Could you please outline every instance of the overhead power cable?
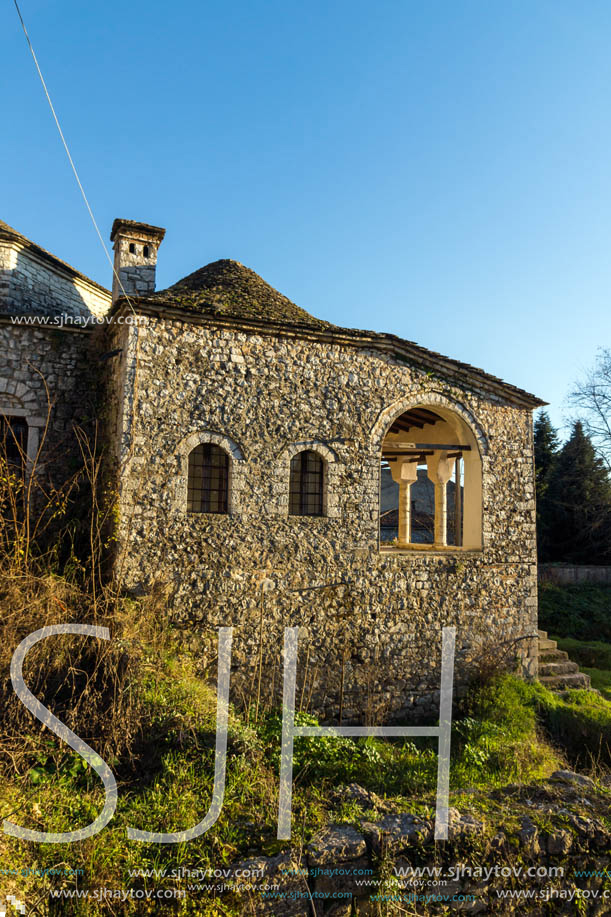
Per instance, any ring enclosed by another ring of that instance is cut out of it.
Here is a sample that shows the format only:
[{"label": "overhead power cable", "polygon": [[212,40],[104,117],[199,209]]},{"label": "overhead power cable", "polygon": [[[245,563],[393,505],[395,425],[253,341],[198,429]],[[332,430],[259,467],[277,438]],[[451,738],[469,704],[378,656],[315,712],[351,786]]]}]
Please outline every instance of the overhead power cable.
[{"label": "overhead power cable", "polygon": [[48,103],[63,145],[84,202],[113,274],[116,278],[122,292],[133,312],[135,312],[133,305],[122,283],[101,233],[85,191],[58,118],[33,46],[29,35],[17,0],[13,0],[30,51]]}]

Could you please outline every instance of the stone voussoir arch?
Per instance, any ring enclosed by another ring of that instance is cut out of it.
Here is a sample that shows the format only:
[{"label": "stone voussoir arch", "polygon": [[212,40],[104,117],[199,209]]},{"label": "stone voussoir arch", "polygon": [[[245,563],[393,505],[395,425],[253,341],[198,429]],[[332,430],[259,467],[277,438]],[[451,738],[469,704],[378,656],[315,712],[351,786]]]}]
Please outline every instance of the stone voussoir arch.
[{"label": "stone voussoir arch", "polygon": [[41,435],[41,430],[45,427],[47,420],[46,416],[47,411],[42,409],[35,393],[23,381],[15,381],[0,375],[0,416],[17,417],[23,418],[27,425],[26,459],[28,471],[33,469],[39,450]]},{"label": "stone voussoir arch", "polygon": [[214,444],[223,449],[229,456],[228,514],[235,514],[240,512],[242,503],[242,495],[244,484],[246,462],[244,452],[240,445],[234,440],[225,434],[208,429],[192,431],[180,441],[176,452],[178,460],[178,471],[176,491],[176,500],[181,513],[187,513],[188,476],[189,456],[193,449],[202,444]]},{"label": "stone voussoir arch", "polygon": [[44,425],[44,419],[39,418],[40,412],[40,408],[37,396],[31,390],[24,382],[16,381],[0,376],[0,410],[8,412],[14,407],[25,412],[23,416],[30,414],[38,420],[35,425],[40,426]]},{"label": "stone voussoir arch", "polygon": [[[488,459],[488,440],[481,426],[471,411],[458,401],[438,391],[429,391],[411,394],[394,402],[380,412],[371,432],[371,445],[381,459],[384,440],[392,424],[401,414],[412,409],[421,408],[437,409],[440,416],[451,414],[461,421],[476,448],[463,456],[464,466],[463,526],[461,547],[478,550],[485,546],[484,527],[484,508],[485,469]],[[445,536],[441,543],[445,544]]]},{"label": "stone voussoir arch", "polygon": [[384,438],[393,421],[403,413],[417,407],[436,406],[444,408],[460,417],[470,429],[477,443],[482,458],[488,455],[489,446],[487,438],[481,426],[471,411],[458,401],[436,391],[429,391],[419,394],[412,394],[396,401],[382,410],[375,421],[370,436],[371,444],[376,451],[381,451]]},{"label": "stone voussoir arch", "polygon": [[305,440],[287,444],[277,456],[275,476],[280,494],[277,505],[278,512],[283,515],[288,515],[289,499],[290,464],[295,455],[305,451],[313,451],[323,459],[325,466],[325,474],[323,498],[323,517],[332,518],[339,516],[339,483],[340,463],[336,452],[325,443],[318,440]]}]

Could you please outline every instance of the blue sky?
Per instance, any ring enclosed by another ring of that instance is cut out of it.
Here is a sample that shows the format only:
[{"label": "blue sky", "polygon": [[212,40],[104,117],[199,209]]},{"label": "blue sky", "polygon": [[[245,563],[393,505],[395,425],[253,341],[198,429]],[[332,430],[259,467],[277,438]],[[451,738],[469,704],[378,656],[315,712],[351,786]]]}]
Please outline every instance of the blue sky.
[{"label": "blue sky", "polygon": [[[246,264],[304,308],[338,324],[392,332],[481,367],[548,400],[554,422],[563,422],[563,402],[574,378],[594,360],[597,347],[610,344],[611,254],[611,5],[606,2],[442,0],[430,5],[408,0],[341,0],[208,2],[141,0],[100,4],[21,0],[24,17],[97,219],[106,238],[116,215],[167,227],[157,272],[161,288],[209,261],[228,256]],[[0,8],[2,119],[0,217],[101,283],[110,286],[110,270],[74,183],[11,2]]]}]

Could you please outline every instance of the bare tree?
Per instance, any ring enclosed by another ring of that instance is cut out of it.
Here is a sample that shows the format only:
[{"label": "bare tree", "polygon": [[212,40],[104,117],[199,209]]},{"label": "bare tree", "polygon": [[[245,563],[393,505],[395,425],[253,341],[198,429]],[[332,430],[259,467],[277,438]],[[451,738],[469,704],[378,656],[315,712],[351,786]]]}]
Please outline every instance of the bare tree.
[{"label": "bare tree", "polygon": [[585,431],[607,466],[611,471],[611,348],[600,348],[593,366],[582,379],[577,381],[574,389],[569,396],[569,402],[576,408]]}]

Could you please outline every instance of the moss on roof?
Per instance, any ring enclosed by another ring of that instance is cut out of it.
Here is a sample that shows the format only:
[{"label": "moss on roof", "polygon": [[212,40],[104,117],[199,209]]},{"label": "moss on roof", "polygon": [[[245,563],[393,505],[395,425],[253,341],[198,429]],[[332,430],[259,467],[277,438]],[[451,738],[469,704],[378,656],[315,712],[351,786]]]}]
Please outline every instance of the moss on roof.
[{"label": "moss on roof", "polygon": [[279,323],[321,330],[335,327],[330,323],[315,318],[272,287],[253,271],[238,262],[228,259],[222,259],[204,266],[165,290],[154,293],[137,301],[154,305],[172,307],[203,315]]},{"label": "moss on roof", "polygon": [[[273,288],[252,270],[233,260],[223,259],[204,266],[166,289],[141,297],[130,297],[130,302],[136,309],[175,310],[180,315],[191,314],[247,327],[269,326],[270,330],[280,331],[288,326],[296,331],[328,333],[356,346],[371,346],[390,352],[394,358],[402,362],[424,366],[432,372],[433,367],[441,373],[448,370],[464,377],[475,375],[485,384],[500,388],[507,397],[532,408],[546,404],[531,394],[477,368],[429,350],[391,334],[340,327],[314,317]],[[113,309],[119,309],[126,298],[119,298]]]}]

